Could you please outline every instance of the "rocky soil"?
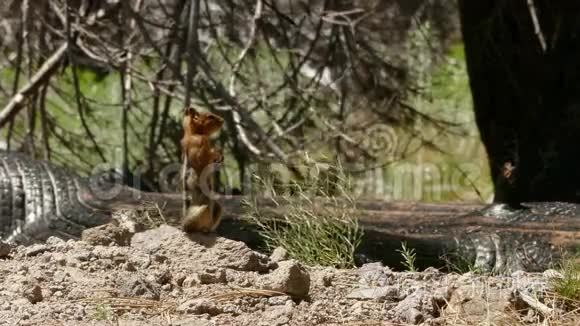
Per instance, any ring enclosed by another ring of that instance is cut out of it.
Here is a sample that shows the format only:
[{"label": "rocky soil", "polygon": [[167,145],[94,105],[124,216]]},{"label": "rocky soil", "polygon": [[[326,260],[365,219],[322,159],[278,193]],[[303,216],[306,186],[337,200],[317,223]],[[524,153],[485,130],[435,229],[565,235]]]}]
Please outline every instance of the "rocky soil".
[{"label": "rocky soil", "polygon": [[243,243],[212,235],[186,234],[171,226],[165,225],[133,234],[125,229],[109,224],[85,231],[80,241],[66,241],[53,237],[43,244],[16,247],[0,243],[0,325],[268,325],[390,325],[411,324],[434,325],[527,324],[555,321],[559,324],[574,325],[577,317],[558,308],[551,294],[550,279],[561,275],[552,269],[538,274],[518,272],[508,277],[442,273],[433,268],[420,272],[395,272],[379,263],[366,264],[357,269],[344,270],[305,266],[289,258],[281,247],[269,257],[250,249]]}]

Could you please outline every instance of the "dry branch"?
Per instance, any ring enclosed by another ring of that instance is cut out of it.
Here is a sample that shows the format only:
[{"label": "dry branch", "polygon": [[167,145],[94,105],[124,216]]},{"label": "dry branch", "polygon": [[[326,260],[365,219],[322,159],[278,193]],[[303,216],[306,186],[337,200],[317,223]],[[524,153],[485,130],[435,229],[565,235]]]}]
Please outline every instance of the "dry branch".
[{"label": "dry branch", "polygon": [[0,113],[0,129],[15,115],[22,109],[22,105],[27,97],[37,92],[43,84],[47,82],[58,67],[65,55],[68,47],[67,43],[63,43],[45,62],[40,68],[32,77],[29,82],[20,89],[12,98]]}]

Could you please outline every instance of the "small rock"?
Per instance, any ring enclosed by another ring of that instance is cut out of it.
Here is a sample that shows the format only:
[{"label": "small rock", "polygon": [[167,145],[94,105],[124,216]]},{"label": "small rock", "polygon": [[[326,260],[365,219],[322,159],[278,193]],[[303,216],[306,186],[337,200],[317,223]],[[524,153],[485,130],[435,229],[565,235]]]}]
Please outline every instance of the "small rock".
[{"label": "small rock", "polygon": [[127,262],[121,265],[122,269],[128,271],[133,272],[131,271],[136,271],[135,264],[132,262]]},{"label": "small rock", "polygon": [[369,299],[375,300],[396,299],[399,295],[399,291],[396,287],[392,286],[383,286],[385,287],[367,288],[362,288],[356,289],[351,292],[347,295],[347,298],[354,299],[364,299],[362,300]]},{"label": "small rock", "polygon": [[278,263],[278,268],[271,273],[264,276],[259,282],[260,287],[264,289],[287,293],[292,296],[300,298],[304,298],[308,295],[310,284],[310,275],[300,263],[294,260],[289,260]]},{"label": "small rock", "polygon": [[434,309],[436,306],[433,301],[433,294],[426,290],[421,288],[416,290],[399,303],[397,305],[393,310],[395,318],[404,322],[412,324],[418,324],[425,320],[425,318],[433,318],[440,313]]},{"label": "small rock", "polygon": [[11,251],[11,247],[9,244],[2,241],[0,241],[0,258],[5,258],[9,255]]},{"label": "small rock", "polygon": [[151,264],[151,259],[150,255],[142,253],[134,253],[128,257],[127,265],[132,265],[132,268],[136,270],[138,268],[144,269],[150,266]]},{"label": "small rock", "polygon": [[137,277],[132,277],[121,284],[121,290],[125,296],[132,297],[140,297],[154,300],[158,300],[160,296],[160,291],[158,286],[141,278]]},{"label": "small rock", "polygon": [[270,261],[277,263],[281,261],[288,260],[289,256],[287,250],[281,247],[278,247],[274,249],[270,256]]},{"label": "small rock", "polygon": [[424,273],[437,274],[441,274],[441,271],[434,267],[428,267],[422,272]]},{"label": "small rock", "polygon": [[55,236],[49,236],[45,242],[48,246],[53,247],[64,247],[66,244],[66,242],[62,239]]},{"label": "small rock", "polygon": [[557,278],[561,279],[564,277],[562,273],[553,269],[549,269],[543,272],[543,276],[550,279]]},{"label": "small rock", "polygon": [[279,295],[281,296],[276,296],[268,298],[268,304],[272,306],[283,305],[284,305],[291,299],[289,296],[285,295]]},{"label": "small rock", "polygon": [[115,244],[120,246],[124,246],[129,245],[132,234],[129,230],[118,226],[113,223],[109,223],[107,224],[101,225],[91,228],[83,230],[81,235],[81,239],[86,242],[93,245],[105,245]]},{"label": "small rock", "polygon": [[159,270],[154,272],[154,281],[159,284],[163,285],[171,282],[172,276],[169,270],[165,269],[162,270]]},{"label": "small rock", "polygon": [[458,287],[452,292],[451,296],[442,312],[442,317],[449,320],[462,319],[465,323],[476,325],[483,323],[499,324],[505,317],[505,311],[511,306],[510,302],[511,294],[509,289],[494,289],[490,288],[485,290],[485,295],[482,291],[483,288],[467,283]]},{"label": "small rock", "polygon": [[167,225],[162,225],[157,228],[148,230],[134,234],[131,239],[131,247],[142,249],[150,253],[153,253],[159,250],[162,246],[163,242],[167,241],[171,239],[180,238],[184,238],[185,240],[184,232],[175,227]]},{"label": "small rock", "polygon": [[40,286],[37,284],[35,284],[31,286],[24,290],[24,296],[30,303],[34,304],[43,300],[42,290]]},{"label": "small rock", "polygon": [[185,288],[193,287],[199,284],[201,284],[201,279],[200,281],[199,276],[197,273],[193,273],[192,275],[185,277],[185,279],[183,281],[181,286]]},{"label": "small rock", "polygon": [[227,283],[226,272],[224,269],[220,268],[206,268],[203,272],[199,273],[199,280],[200,284],[208,284],[223,283]]},{"label": "small rock", "polygon": [[179,305],[176,309],[177,312],[183,313],[196,314],[196,315],[207,314],[214,316],[222,313],[222,310],[217,307],[213,302],[207,299],[192,299],[194,300],[189,300]]},{"label": "small rock", "polygon": [[183,273],[177,273],[174,277],[174,281],[176,285],[181,286],[182,286],[184,281],[185,281],[186,277],[187,276]]},{"label": "small rock", "polygon": [[119,256],[114,256],[112,257],[112,261],[114,264],[115,265],[119,266],[126,262],[127,260],[126,256],[118,255]]},{"label": "small rock", "polygon": [[321,279],[322,283],[323,286],[328,287],[332,286],[333,278],[335,277],[331,274],[329,273],[325,273],[327,274],[322,275]]},{"label": "small rock", "polygon": [[254,251],[250,249],[244,244],[240,243],[238,250],[233,251],[224,257],[224,266],[233,269],[240,271],[246,271],[265,272],[271,269],[271,264],[268,257],[260,253]]},{"label": "small rock", "polygon": [[164,255],[160,254],[157,253],[152,256],[153,260],[154,261],[158,263],[163,263],[167,261],[168,259],[168,257]]},{"label": "small rock", "polygon": [[424,320],[424,316],[423,315],[420,311],[415,308],[410,308],[408,309],[403,311],[401,315],[400,314],[401,319],[408,323],[415,325],[419,324],[420,323]]},{"label": "small rock", "polygon": [[365,264],[356,270],[360,278],[360,283],[370,287],[377,286],[384,286],[389,284],[389,279],[391,276],[392,272],[389,268],[384,266],[379,262]]},{"label": "small rock", "polygon": [[49,247],[47,245],[43,244],[34,244],[34,245],[27,247],[25,251],[25,256],[29,256],[29,257],[38,255],[47,251],[49,251]]},{"label": "small rock", "polygon": [[436,289],[433,292],[433,302],[438,310],[442,309],[446,306],[450,299],[454,291],[454,287],[441,287]]},{"label": "small rock", "polygon": [[82,262],[89,261],[92,256],[92,253],[88,250],[82,249],[72,254],[71,257],[76,260],[80,262]]},{"label": "small rock", "polygon": [[362,315],[363,311],[363,306],[362,302],[358,301],[354,303],[350,309],[352,314],[356,316],[357,315]]},{"label": "small rock", "polygon": [[10,302],[9,302],[6,301],[1,304],[0,305],[0,310],[4,310],[6,311],[11,309],[11,307]]}]

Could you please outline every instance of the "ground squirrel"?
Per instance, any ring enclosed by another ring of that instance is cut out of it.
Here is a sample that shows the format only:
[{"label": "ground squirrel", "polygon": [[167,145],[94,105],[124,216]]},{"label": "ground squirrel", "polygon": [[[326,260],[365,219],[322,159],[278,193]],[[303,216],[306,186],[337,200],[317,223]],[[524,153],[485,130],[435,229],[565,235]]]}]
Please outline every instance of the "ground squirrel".
[{"label": "ground squirrel", "polygon": [[215,230],[221,221],[221,206],[210,197],[214,189],[213,180],[210,169],[212,164],[219,163],[224,159],[220,150],[211,145],[210,136],[219,130],[224,122],[222,118],[214,114],[197,112],[192,108],[187,108],[184,113],[183,122],[184,135],[181,141],[181,146],[183,159],[182,184],[184,195],[184,204],[182,225],[185,232],[211,232]]}]

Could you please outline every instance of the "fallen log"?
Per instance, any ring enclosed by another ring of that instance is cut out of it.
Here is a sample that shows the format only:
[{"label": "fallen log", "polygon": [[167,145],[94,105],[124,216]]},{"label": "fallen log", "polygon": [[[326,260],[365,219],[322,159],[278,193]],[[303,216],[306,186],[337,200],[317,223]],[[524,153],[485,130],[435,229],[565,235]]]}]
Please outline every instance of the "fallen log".
[{"label": "fallen log", "polygon": [[[402,256],[397,252],[403,242],[416,251],[418,267],[457,267],[502,273],[521,269],[531,271],[540,271],[550,267],[564,251],[574,250],[580,247],[580,205],[565,203],[525,203],[526,209],[510,212],[495,206],[485,209],[485,205],[460,203],[440,204],[405,202],[389,202],[377,200],[359,200],[356,204],[356,215],[364,231],[364,238],[357,255],[362,262],[379,260],[390,266],[401,266]],[[231,196],[218,199],[224,208],[224,220],[216,233],[227,237],[242,241],[257,248],[260,244],[260,239],[256,229],[240,219],[243,213],[243,201],[246,197]],[[178,219],[181,207],[181,194],[156,194],[144,193],[140,203],[155,203],[164,215]],[[258,201],[258,206],[267,210],[269,214],[284,214],[286,208],[270,199],[263,198]],[[123,204],[115,208],[126,207],[130,200],[125,199]],[[330,204],[322,199],[316,199],[322,204]]]}]

